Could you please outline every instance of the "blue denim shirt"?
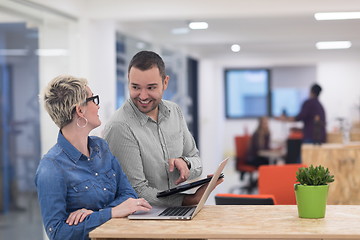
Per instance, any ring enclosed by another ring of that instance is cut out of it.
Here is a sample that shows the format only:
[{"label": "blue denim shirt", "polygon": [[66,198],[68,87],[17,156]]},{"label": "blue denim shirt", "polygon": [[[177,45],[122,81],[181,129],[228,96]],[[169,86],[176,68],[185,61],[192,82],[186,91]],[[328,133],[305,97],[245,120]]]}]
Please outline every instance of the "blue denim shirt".
[{"label": "blue denim shirt", "polygon": [[[50,239],[59,239],[63,240],[68,239],[89,239],[88,234],[93,229],[111,219],[111,208],[116,206],[129,198],[137,198],[137,194],[131,186],[127,178],[117,160],[110,151],[106,141],[98,137],[88,137],[88,144],[90,151],[90,159],[80,152],[59,132],[57,142],[41,160],[38,167],[35,178],[35,183],[37,188],[42,217],[47,234]],[[86,217],[84,221],[76,225],[70,226],[65,222],[71,212],[75,211],[82,208],[88,209],[95,212]]]}]

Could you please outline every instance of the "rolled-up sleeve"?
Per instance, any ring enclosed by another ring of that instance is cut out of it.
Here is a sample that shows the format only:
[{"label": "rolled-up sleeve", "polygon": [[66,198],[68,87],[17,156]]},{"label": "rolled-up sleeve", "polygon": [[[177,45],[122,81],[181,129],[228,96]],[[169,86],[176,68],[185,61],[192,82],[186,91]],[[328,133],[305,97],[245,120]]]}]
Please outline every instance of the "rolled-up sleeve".
[{"label": "rolled-up sleeve", "polygon": [[[108,141],[111,151],[117,158],[120,162],[123,169],[133,187],[139,196],[146,199],[151,205],[166,206],[174,204],[181,206],[183,199],[183,195],[179,194],[163,198],[156,198],[157,192],[162,191],[154,187],[150,186],[149,180],[147,179],[144,171],[142,155],[141,148],[132,131],[129,126],[123,123],[116,122],[106,128],[104,138]],[[147,169],[147,172],[152,171],[155,176],[160,169],[153,169]],[[147,151],[151,151],[153,149],[147,149]]]}]

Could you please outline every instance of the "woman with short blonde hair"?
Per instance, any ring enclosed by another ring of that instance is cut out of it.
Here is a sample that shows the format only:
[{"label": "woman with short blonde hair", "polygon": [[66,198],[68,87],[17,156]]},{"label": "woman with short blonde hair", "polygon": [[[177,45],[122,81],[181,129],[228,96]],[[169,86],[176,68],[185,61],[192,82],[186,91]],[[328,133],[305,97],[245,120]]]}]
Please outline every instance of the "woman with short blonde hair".
[{"label": "woman with short blonde hair", "polygon": [[148,211],[152,207],[143,199],[139,199],[135,191],[131,186],[118,161],[110,151],[107,142],[101,138],[89,135],[90,131],[99,126],[101,122],[98,115],[99,105],[99,95],[94,96],[85,79],[66,75],[62,75],[53,79],[45,89],[43,95],[44,107],[54,122],[60,129],[57,142],[43,157],[40,162],[36,173],[35,180],[42,217],[47,235],[51,239],[89,239],[88,234],[93,229],[114,217],[124,217],[136,211]]}]

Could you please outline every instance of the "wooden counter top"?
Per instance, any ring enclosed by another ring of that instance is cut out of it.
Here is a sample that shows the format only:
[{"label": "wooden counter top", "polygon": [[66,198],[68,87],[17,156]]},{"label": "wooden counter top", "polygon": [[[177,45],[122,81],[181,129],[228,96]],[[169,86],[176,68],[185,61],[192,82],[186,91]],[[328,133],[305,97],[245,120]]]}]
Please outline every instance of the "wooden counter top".
[{"label": "wooden counter top", "polygon": [[171,220],[128,220],[127,218],[117,219],[112,219],[91,232],[90,237],[98,240],[127,238],[148,239],[209,239],[213,238],[220,239],[360,239],[360,205],[328,205],[326,211],[326,216],[322,219],[303,219],[298,217],[297,209],[297,205],[259,205],[255,206],[245,205],[214,205],[210,206],[205,206],[193,220],[183,221]]},{"label": "wooden counter top", "polygon": [[[327,133],[327,143],[343,143],[343,134],[340,132],[331,132]],[[352,130],[354,131],[350,131],[349,135],[350,141],[360,141],[360,130]]]},{"label": "wooden counter top", "polygon": [[352,142],[346,145],[342,144],[324,144],[320,145],[302,144],[302,163],[303,163],[309,166],[312,164],[315,166],[320,165],[329,168],[331,174],[335,175],[335,181],[330,184],[329,191],[328,204],[360,204],[360,142]]}]

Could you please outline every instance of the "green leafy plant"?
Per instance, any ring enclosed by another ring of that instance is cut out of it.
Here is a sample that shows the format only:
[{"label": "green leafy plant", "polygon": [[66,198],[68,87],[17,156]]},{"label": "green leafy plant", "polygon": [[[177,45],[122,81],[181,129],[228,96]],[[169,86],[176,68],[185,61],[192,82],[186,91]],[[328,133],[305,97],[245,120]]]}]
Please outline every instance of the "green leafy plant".
[{"label": "green leafy plant", "polygon": [[299,168],[299,169],[296,173],[296,177],[298,182],[302,185],[312,185],[310,186],[326,185],[334,181],[334,175],[331,175],[328,168],[324,168],[324,167],[320,165],[315,167],[312,165],[309,167],[303,168],[305,167]]}]

